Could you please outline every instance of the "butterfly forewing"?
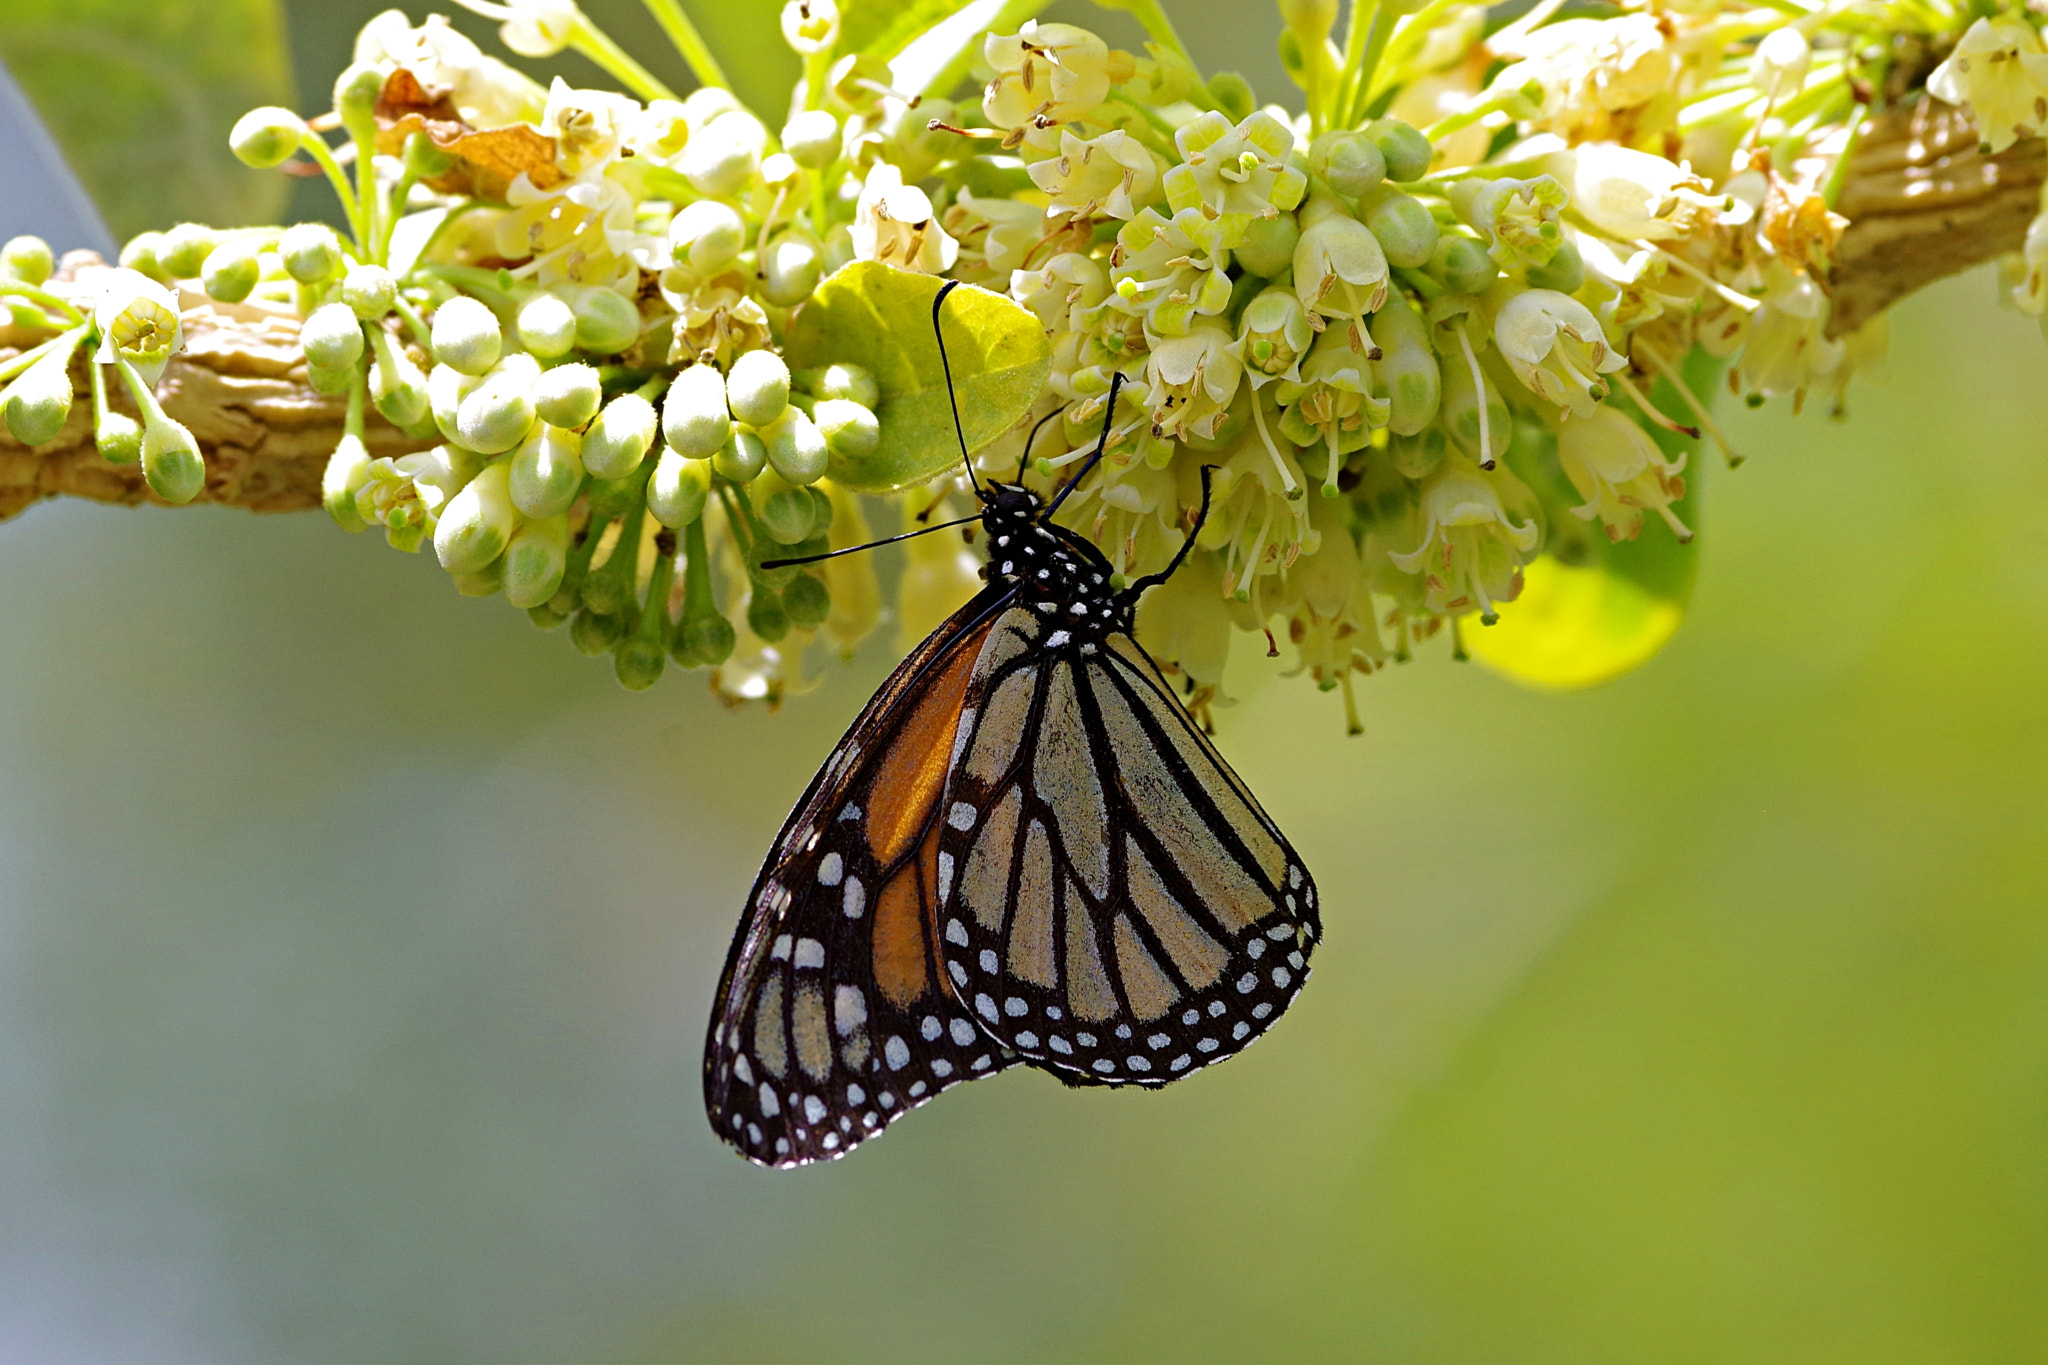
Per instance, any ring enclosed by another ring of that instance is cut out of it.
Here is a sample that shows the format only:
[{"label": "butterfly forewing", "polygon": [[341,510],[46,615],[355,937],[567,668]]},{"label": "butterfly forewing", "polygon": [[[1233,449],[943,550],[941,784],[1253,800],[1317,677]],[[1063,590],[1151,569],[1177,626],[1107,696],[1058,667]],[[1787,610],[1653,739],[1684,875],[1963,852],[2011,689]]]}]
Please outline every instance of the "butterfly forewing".
[{"label": "butterfly forewing", "polygon": [[995,594],[985,593],[964,607],[896,670],[848,731],[786,823],[757,879],[716,996],[703,1074],[707,1109],[714,1128],[751,1160],[779,1166],[837,1157],[943,1089],[1009,1065],[1017,1059],[973,1025],[944,982],[933,931],[939,875],[939,808],[965,696],[995,609]]},{"label": "butterfly forewing", "polygon": [[985,1031],[1032,1062],[1075,1082],[1158,1085],[1240,1051],[1285,1011],[1307,975],[1307,956],[1320,933],[1314,885],[1292,848],[1186,714],[1141,648],[1121,629],[1088,635],[1059,629],[1042,612],[1014,606],[990,630],[968,686],[938,844],[941,952],[958,995]]}]

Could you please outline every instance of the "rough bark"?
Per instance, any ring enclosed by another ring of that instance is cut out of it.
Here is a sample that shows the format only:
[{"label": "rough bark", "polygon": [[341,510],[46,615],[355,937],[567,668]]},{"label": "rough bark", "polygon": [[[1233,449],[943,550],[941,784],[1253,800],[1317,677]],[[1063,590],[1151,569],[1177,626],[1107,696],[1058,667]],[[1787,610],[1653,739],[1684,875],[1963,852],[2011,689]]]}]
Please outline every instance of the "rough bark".
[{"label": "rough bark", "polygon": [[[1926,99],[1874,115],[1857,143],[1837,209],[1851,221],[1838,244],[1829,286],[1834,302],[1831,332],[1849,332],[1924,285],[2020,248],[2048,177],[2048,143],[2028,138],[1996,156],[1981,155],[1974,127],[1960,111]],[[312,393],[297,349],[297,320],[290,314],[243,305],[223,305],[188,292],[182,299],[189,347],[168,369],[159,393],[168,412],[193,430],[205,453],[209,475],[201,500],[268,512],[318,507],[321,472],[342,431],[343,404]],[[110,465],[94,449],[82,361],[76,376],[81,400],[58,438],[36,449],[23,448],[0,423],[0,520],[44,498],[65,495],[129,504],[153,501],[136,465]],[[57,292],[92,298],[94,276],[105,265],[89,253],[72,253],[50,287]],[[366,439],[373,455],[388,455],[420,447],[371,413]],[[11,327],[0,327],[0,360],[33,339]]]}]

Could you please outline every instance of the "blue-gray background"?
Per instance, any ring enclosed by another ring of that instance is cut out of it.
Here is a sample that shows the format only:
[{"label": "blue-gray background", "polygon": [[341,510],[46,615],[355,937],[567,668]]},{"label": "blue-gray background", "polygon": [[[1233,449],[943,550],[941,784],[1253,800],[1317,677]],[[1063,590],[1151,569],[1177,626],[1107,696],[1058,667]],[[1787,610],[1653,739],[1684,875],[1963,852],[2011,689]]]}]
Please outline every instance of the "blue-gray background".
[{"label": "blue-gray background", "polygon": [[[458,599],[436,568],[311,517],[42,505],[0,535],[0,1362],[1068,1362],[2023,1362],[2048,1359],[2048,928],[2042,831],[2048,745],[2048,483],[2042,341],[1975,277],[1938,288],[1899,311],[1890,387],[1859,386],[1846,424],[1775,410],[1729,418],[1750,463],[1704,476],[1706,559],[1691,619],[1645,672],[1590,695],[1538,696],[1436,655],[1360,684],[1369,734],[1346,743],[1334,701],[1248,666],[1222,743],[1318,872],[1329,930],[1313,984],[1275,1035],[1241,1060],[1158,1095],[1075,1093],[1028,1074],[956,1091],[847,1163],[783,1176],[751,1170],[711,1139],[696,1098],[702,1019],[739,903],[785,807],[887,665],[879,646],[777,715],[722,710],[693,675],[638,696],[500,603]],[[364,5],[296,11],[301,84],[324,86]],[[1215,4],[1187,26],[1213,62],[1270,51],[1271,20]]]}]

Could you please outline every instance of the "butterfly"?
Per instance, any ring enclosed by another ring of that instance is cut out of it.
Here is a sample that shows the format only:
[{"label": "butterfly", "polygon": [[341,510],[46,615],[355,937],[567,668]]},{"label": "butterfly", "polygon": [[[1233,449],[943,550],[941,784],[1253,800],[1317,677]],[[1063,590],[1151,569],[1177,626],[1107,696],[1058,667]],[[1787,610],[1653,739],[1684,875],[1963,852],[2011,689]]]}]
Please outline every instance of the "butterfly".
[{"label": "butterfly", "polygon": [[[1121,377],[1110,388],[1101,442],[1049,503],[1021,483],[974,479],[989,558],[986,586],[905,659],[859,715],[798,801],[760,869],[716,992],[704,1063],[706,1112],[715,1131],[754,1163],[783,1168],[841,1156],[949,1087],[1026,1063],[1071,1084],[1158,1087],[1242,1050],[1275,1022],[1301,988],[1320,929],[1315,885],[1296,852],[1190,717],[1132,632],[1138,599],[1181,567],[1209,510],[1209,470],[1194,528],[1166,568],[1118,588],[1103,553],[1052,516],[1105,452]],[[951,395],[940,314],[950,282],[932,304]]]}]

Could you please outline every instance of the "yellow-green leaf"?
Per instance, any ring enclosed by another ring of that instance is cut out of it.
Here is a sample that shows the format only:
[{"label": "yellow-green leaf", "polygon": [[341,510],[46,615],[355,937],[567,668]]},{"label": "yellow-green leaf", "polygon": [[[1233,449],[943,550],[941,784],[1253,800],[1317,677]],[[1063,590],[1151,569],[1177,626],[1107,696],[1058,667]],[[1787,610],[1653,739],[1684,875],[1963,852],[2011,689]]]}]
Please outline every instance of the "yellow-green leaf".
[{"label": "yellow-green leaf", "polygon": [[[858,363],[873,372],[880,388],[880,441],[873,452],[856,460],[834,460],[830,476],[845,486],[863,492],[889,492],[925,482],[958,464],[959,452],[940,354],[932,328],[932,304],[942,282],[935,277],[901,271],[876,262],[853,262],[826,279],[796,315],[784,351],[791,368],[806,369],[837,362]],[[965,284],[948,295],[942,317],[962,427],[970,451],[980,450],[1020,421],[1041,392],[1050,370],[1050,345],[1036,317],[1009,298]]]}]

